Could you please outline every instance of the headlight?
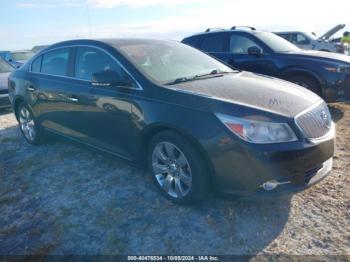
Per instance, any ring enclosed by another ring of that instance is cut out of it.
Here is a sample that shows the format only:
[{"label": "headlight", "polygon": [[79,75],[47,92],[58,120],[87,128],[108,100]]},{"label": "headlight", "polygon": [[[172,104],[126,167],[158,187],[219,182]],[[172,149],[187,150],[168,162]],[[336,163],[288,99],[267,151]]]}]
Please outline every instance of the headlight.
[{"label": "headlight", "polygon": [[331,66],[329,67],[324,67],[324,69],[330,72],[341,73],[350,73],[350,66],[337,66],[333,67]]},{"label": "headlight", "polygon": [[215,114],[218,118],[229,130],[242,139],[248,142],[260,144],[275,143],[290,142],[298,140],[294,132],[287,123],[280,123],[260,121],[252,120],[244,118],[240,118],[227,115],[223,114]]}]

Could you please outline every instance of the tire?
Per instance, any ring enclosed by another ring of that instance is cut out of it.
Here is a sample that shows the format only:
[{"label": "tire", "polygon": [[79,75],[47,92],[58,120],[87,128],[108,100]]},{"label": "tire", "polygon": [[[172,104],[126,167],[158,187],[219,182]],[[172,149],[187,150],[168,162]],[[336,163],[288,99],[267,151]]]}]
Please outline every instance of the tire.
[{"label": "tire", "polygon": [[151,141],[148,152],[148,165],[150,173],[155,184],[162,194],[168,199],[175,203],[184,204],[195,203],[201,201],[207,192],[208,186],[208,173],[205,167],[205,164],[198,151],[188,140],[174,132],[168,131],[164,131],[154,136]]},{"label": "tire", "polygon": [[32,145],[39,145],[45,142],[45,137],[41,127],[38,124],[29,106],[24,103],[22,103],[17,107],[16,112],[16,114],[19,124],[20,131],[27,142]]},{"label": "tire", "polygon": [[309,77],[305,76],[295,76],[293,77],[287,79],[287,80],[294,83],[299,85],[311,91],[320,96],[322,95],[321,92],[319,85],[316,81]]}]

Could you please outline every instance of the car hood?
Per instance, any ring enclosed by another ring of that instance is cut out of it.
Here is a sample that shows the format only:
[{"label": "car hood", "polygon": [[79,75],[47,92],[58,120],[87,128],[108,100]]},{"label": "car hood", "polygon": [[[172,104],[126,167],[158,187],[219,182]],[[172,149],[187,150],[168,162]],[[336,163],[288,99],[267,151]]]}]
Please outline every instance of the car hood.
[{"label": "car hood", "polygon": [[8,87],[7,88],[8,82],[8,78],[11,73],[10,72],[8,73],[0,73],[0,90],[7,89]]},{"label": "car hood", "polygon": [[319,39],[326,40],[328,39],[342,29],[347,25],[344,24],[340,24],[336,25],[336,26],[332,28],[321,36],[320,35]]},{"label": "car hood", "polygon": [[350,63],[350,56],[329,52],[320,51],[312,50],[304,50],[300,49],[299,51],[288,52],[284,53],[280,53],[280,54],[285,55],[302,57],[306,58],[325,59],[330,60],[334,60],[335,62],[339,62]]},{"label": "car hood", "polygon": [[226,74],[222,76],[186,82],[170,86],[181,91],[203,96],[208,96],[212,98],[220,100],[266,111],[289,117],[293,117],[322,99],[310,91],[292,83],[272,77],[262,76],[252,73],[243,71],[239,73]]}]

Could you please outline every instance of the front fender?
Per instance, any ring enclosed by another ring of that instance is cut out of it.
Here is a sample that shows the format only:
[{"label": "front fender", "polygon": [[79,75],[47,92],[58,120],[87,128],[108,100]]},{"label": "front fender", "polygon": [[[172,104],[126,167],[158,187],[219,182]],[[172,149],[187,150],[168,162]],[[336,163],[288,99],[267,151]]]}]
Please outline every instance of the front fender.
[{"label": "front fender", "polygon": [[316,73],[308,69],[300,67],[290,67],[282,70],[277,74],[277,77],[286,80],[291,77],[297,75],[309,76],[310,77],[317,81],[320,85],[322,89],[326,86],[326,82],[324,78]]}]

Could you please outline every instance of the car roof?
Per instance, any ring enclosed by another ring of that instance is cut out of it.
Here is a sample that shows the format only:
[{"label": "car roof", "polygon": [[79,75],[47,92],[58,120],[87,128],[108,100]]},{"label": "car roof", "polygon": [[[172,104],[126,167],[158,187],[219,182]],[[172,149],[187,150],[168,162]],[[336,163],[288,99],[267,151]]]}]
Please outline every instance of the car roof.
[{"label": "car roof", "polygon": [[169,40],[150,39],[146,38],[111,38],[109,39],[78,39],[65,41],[56,43],[49,46],[45,49],[42,51],[66,46],[85,45],[98,45],[105,44],[113,47],[117,47],[120,45],[125,45],[142,44],[146,43],[167,42],[177,42],[179,41]]},{"label": "car roof", "polygon": [[214,34],[222,33],[235,32],[242,32],[252,34],[256,34],[260,32],[264,32],[266,31],[253,30],[235,29],[219,29],[217,30],[211,31],[205,32],[207,31],[203,32],[197,33],[187,37],[186,38],[196,37],[198,36]]},{"label": "car roof", "polygon": [[302,31],[279,31],[277,32],[273,32],[276,34],[283,34],[298,33],[306,33]]}]

